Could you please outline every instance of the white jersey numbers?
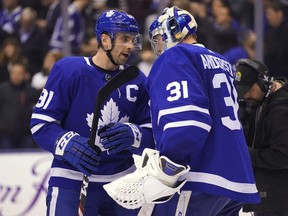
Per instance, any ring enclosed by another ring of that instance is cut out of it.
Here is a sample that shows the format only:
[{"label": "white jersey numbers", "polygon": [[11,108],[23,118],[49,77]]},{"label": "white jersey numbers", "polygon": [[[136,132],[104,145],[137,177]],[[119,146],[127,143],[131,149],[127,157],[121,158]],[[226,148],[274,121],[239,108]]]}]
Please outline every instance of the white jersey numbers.
[{"label": "white jersey numbers", "polygon": [[[224,97],[223,99],[226,106],[231,107],[233,110],[233,116],[227,116],[221,117],[221,122],[222,120],[223,125],[232,130],[237,130],[241,128],[241,126],[240,122],[238,118],[238,112],[239,106],[236,100],[237,96],[237,93],[235,88],[231,88],[231,86],[228,81],[226,75],[222,73],[223,74],[215,74],[215,76],[213,78],[213,86],[214,88],[218,88],[225,87],[222,85],[221,87],[222,82],[226,84],[229,95],[228,97]],[[236,98],[234,102],[232,98]],[[229,97],[233,94],[234,97]],[[233,81],[231,77],[231,82]]]},{"label": "white jersey numbers", "polygon": [[[37,109],[38,108],[46,109],[51,101],[53,97],[54,93],[54,91],[47,91],[47,89],[43,89],[36,105]],[[127,100],[131,102],[135,102],[137,101],[137,97],[132,95],[135,95],[137,94],[133,93],[134,92],[139,90],[139,87],[136,85],[128,85],[127,84],[126,89]]]},{"label": "white jersey numbers", "polygon": [[178,100],[180,97],[187,98],[188,98],[188,90],[187,81],[181,81],[181,83],[175,81],[170,83],[166,86],[166,90],[169,91],[170,91],[170,96],[166,98],[169,102]]},{"label": "white jersey numbers", "polygon": [[49,91],[49,92],[45,89],[43,89],[38,101],[36,105],[37,108],[41,108],[46,109],[48,106],[53,97],[54,93],[53,91]]},{"label": "white jersey numbers", "polygon": [[[212,81],[213,83],[213,87],[216,89],[220,88],[224,88],[228,90],[228,92],[229,96],[225,97],[223,97],[223,102],[227,107],[231,107],[233,111],[229,115],[225,116],[222,116],[221,119],[222,124],[231,130],[237,130],[241,128],[241,126],[240,122],[238,118],[238,112],[239,106],[236,100],[237,96],[237,92],[235,88],[229,84],[229,82],[227,76],[223,73],[219,74],[215,74]],[[181,98],[188,98],[188,88],[187,81],[183,81],[179,82],[175,81],[170,83],[166,86],[166,90],[169,91],[169,95],[166,99],[170,102],[179,100]],[[233,82],[233,80],[231,77],[231,82]],[[233,94],[233,97],[229,97],[232,96]]]}]

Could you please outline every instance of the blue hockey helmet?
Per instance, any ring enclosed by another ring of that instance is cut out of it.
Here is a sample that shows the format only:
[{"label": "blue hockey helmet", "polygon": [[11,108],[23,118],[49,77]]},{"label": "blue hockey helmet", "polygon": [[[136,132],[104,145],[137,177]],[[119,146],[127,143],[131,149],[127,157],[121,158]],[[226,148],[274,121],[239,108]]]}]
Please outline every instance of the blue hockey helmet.
[{"label": "blue hockey helmet", "polygon": [[141,47],[141,38],[139,32],[139,28],[138,24],[136,20],[133,16],[122,11],[114,10],[110,10],[103,12],[98,18],[95,27],[95,32],[98,43],[101,41],[101,35],[104,33],[109,34],[112,40],[115,38],[116,34],[120,32],[132,34],[136,36],[137,38],[135,45],[139,49],[138,45],[139,46]]},{"label": "blue hockey helmet", "polygon": [[165,49],[167,49],[177,44],[183,40],[188,34],[195,35],[196,35],[197,28],[197,24],[194,17],[187,11],[174,6],[174,7],[164,9],[164,10],[160,16],[159,16],[158,20],[161,24],[163,31],[162,37],[165,44]]}]

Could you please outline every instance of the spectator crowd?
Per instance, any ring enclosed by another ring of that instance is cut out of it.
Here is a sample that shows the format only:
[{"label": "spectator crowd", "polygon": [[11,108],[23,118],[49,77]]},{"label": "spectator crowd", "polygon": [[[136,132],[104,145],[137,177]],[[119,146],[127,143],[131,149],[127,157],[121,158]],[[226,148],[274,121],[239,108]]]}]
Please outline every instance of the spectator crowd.
[{"label": "spectator crowd", "polygon": [[[64,0],[0,0],[0,143],[0,149],[27,148],[36,148],[36,144],[32,141],[29,125],[32,111],[41,93],[53,64],[67,54],[65,43],[65,35],[68,31],[69,55],[93,56],[97,52],[98,46],[94,31],[94,24],[100,13],[108,9],[116,9],[125,11],[134,16],[140,25],[140,30],[143,36],[143,50],[131,56],[128,63],[138,65],[147,77],[155,59],[149,43],[148,29],[152,21],[166,6],[177,6],[190,12],[195,18],[198,24],[197,42],[204,44],[208,48],[222,54],[234,65],[239,58],[255,58],[255,44],[257,36],[254,30],[254,1],[246,0],[65,0],[68,5],[65,18],[63,11]],[[288,77],[288,16],[287,12],[288,2],[284,0],[263,0],[263,23],[264,27],[263,36],[263,51],[264,61],[273,77]]]}]

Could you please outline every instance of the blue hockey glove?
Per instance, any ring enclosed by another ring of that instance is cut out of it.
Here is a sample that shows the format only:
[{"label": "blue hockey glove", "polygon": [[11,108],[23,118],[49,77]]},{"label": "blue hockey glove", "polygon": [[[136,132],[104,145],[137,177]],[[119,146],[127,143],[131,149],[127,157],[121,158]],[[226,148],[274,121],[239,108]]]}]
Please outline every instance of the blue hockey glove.
[{"label": "blue hockey glove", "polygon": [[116,154],[119,152],[126,150],[130,150],[138,148],[140,145],[142,137],[142,135],[140,127],[134,124],[130,123],[124,123],[118,122],[116,123],[111,123],[99,129],[98,134],[100,138],[100,141],[104,148],[108,150],[108,154]]},{"label": "blue hockey glove", "polygon": [[54,153],[54,157],[59,160],[67,162],[76,168],[84,174],[90,176],[92,172],[97,171],[97,166],[99,165],[100,157],[100,152],[97,152],[96,150],[89,146],[87,138],[82,137],[78,134],[72,131],[69,131],[59,138],[56,142]]}]

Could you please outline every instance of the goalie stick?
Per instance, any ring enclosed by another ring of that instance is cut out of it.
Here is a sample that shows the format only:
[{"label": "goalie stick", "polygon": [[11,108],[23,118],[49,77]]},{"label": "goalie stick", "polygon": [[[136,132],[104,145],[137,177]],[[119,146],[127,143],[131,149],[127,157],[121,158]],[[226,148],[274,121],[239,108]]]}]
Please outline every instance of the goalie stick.
[{"label": "goalie stick", "polygon": [[[139,71],[138,67],[134,66],[128,66],[128,67],[121,71],[99,90],[97,94],[96,103],[94,111],[94,115],[92,123],[91,133],[90,134],[89,145],[99,154],[101,154],[101,149],[97,146],[95,145],[96,133],[98,127],[98,123],[100,115],[101,108],[103,104],[109,95],[115,90],[126,83],[137,77],[139,73]],[[78,209],[78,216],[83,216],[84,214],[84,209],[86,200],[87,192],[89,181],[89,176],[85,175],[83,177],[80,195],[80,201]]]}]

